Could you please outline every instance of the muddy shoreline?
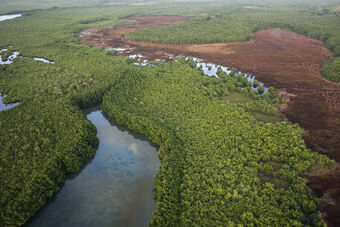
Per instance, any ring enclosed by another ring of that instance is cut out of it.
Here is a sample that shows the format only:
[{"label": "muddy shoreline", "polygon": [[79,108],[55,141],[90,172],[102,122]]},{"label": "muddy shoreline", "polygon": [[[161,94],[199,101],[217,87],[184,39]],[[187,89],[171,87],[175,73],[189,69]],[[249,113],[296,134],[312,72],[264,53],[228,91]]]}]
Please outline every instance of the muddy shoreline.
[{"label": "muddy shoreline", "polygon": [[[308,147],[314,151],[326,155],[340,163],[340,84],[333,83],[322,79],[319,73],[321,67],[333,54],[324,47],[323,43],[292,32],[279,29],[273,29],[257,32],[255,40],[244,42],[185,45],[168,45],[145,42],[135,42],[127,39],[125,34],[134,30],[154,26],[163,26],[185,21],[191,17],[175,16],[138,16],[126,19],[137,22],[131,25],[121,25],[113,27],[105,27],[90,29],[81,35],[81,43],[108,48],[123,48],[129,50],[118,55],[141,54],[150,60],[159,59],[168,60],[172,57],[181,55],[197,57],[213,63],[236,68],[243,72],[252,74],[267,86],[271,86],[281,89],[290,94],[289,104],[280,111],[289,121],[299,124],[306,132],[303,137]],[[314,175],[304,175],[316,196],[328,199],[319,207],[328,225],[333,226],[340,222],[340,168],[338,167],[332,170]]]}]

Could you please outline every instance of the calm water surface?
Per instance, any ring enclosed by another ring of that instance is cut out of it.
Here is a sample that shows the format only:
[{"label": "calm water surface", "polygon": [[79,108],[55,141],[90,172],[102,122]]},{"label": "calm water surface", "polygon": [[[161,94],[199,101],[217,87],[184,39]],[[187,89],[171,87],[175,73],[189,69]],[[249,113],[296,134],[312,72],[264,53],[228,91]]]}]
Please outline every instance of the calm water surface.
[{"label": "calm water surface", "polygon": [[0,15],[0,21],[2,21],[17,18],[15,17],[19,17],[22,15],[20,14],[11,14],[9,15]]},{"label": "calm water surface", "polygon": [[12,108],[20,104],[18,103],[20,102],[9,104],[4,104],[2,100],[2,99],[6,97],[6,95],[0,95],[0,111],[4,111]]},{"label": "calm water surface", "polygon": [[97,128],[97,136],[100,142],[96,155],[93,159],[78,175],[74,175],[68,178],[62,188],[37,216],[32,219],[28,226],[56,226],[71,227],[98,226],[102,227],[109,226],[148,226],[155,208],[155,201],[152,194],[153,188],[153,184],[152,180],[154,176],[158,171],[160,163],[156,148],[151,145],[143,137],[125,129],[119,128],[109,123],[102,114],[101,111],[97,110],[88,114],[87,117]]}]

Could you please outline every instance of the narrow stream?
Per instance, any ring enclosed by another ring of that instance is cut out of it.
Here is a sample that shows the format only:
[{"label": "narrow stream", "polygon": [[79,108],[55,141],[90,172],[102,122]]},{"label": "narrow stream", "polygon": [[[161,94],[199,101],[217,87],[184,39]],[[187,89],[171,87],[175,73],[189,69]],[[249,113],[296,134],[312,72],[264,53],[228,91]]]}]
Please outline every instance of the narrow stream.
[{"label": "narrow stream", "polygon": [[71,176],[67,178],[62,188],[40,212],[31,221],[27,226],[36,227],[52,226],[75,227],[98,226],[102,227],[109,226],[147,226],[151,220],[152,213],[155,209],[155,202],[152,191],[154,186],[152,181],[160,166],[160,162],[156,148],[154,147],[142,136],[132,132],[123,127],[118,127],[110,124],[99,109],[88,113],[87,117],[97,128],[97,136],[99,139],[99,147],[95,156],[80,173]]},{"label": "narrow stream", "polygon": [[[23,56],[18,56],[20,55],[19,51],[12,51],[7,48],[11,48],[14,46],[9,46],[9,47],[4,49],[0,49],[0,65],[8,65],[13,63],[15,59],[19,57],[20,58],[28,58]],[[41,62],[49,64],[54,64],[55,62],[48,60],[44,58],[38,57],[34,57],[33,59],[38,62]],[[12,53],[12,54],[6,57],[3,57],[6,59],[3,59],[2,53],[4,53],[8,52],[8,51]]]},{"label": "narrow stream", "polygon": [[32,58],[36,61],[42,62],[45,63],[54,64],[55,62],[42,58],[38,57],[36,57]]},{"label": "narrow stream", "polygon": [[[196,69],[200,70],[204,73],[202,74],[209,76],[218,77],[218,68],[219,68],[228,75],[232,72],[225,66],[210,63],[206,63],[203,59],[201,59],[194,57],[185,57],[186,60],[191,59],[196,63]],[[146,59],[142,59],[145,57],[143,55],[139,54],[132,54],[127,56],[131,59],[133,59],[136,61],[132,64],[134,65],[141,66],[147,66],[147,65],[151,66],[155,66],[155,65],[148,62],[150,61]],[[250,74],[245,74],[242,76],[246,77],[249,82],[251,82],[251,86],[252,90],[258,90],[259,86],[264,86],[264,83],[257,81],[257,85],[255,86],[254,84],[255,80],[255,76],[249,75]],[[264,87],[264,89],[263,93],[265,93],[269,91],[269,87]],[[243,74],[240,72],[236,72],[236,75]],[[160,59],[156,59],[156,63],[160,61]],[[170,57],[171,60],[174,57]],[[177,58],[173,60],[177,61]]]}]

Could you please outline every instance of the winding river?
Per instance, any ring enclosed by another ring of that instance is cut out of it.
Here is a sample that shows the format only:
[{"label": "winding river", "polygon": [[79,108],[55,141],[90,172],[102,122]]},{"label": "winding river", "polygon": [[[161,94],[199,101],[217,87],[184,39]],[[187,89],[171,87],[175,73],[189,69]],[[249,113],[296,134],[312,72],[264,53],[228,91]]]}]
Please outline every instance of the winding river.
[{"label": "winding river", "polygon": [[54,226],[73,227],[98,226],[102,227],[109,226],[148,226],[155,208],[155,201],[153,195],[153,181],[154,176],[158,171],[160,163],[156,148],[146,141],[146,138],[122,127],[113,125],[105,118],[100,110],[96,109],[87,111],[87,119],[91,121],[97,128],[97,136],[99,139],[99,147],[95,156],[80,173],[69,176],[66,180],[62,188],[31,221],[28,225],[29,227]]}]

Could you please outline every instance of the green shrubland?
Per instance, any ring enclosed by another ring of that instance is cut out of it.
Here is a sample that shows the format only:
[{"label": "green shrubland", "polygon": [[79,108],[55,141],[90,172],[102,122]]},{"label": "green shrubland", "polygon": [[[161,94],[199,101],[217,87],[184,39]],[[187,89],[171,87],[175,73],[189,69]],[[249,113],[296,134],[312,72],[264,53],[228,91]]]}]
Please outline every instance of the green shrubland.
[{"label": "green shrubland", "polygon": [[[256,225],[285,225],[300,226],[310,224],[320,226],[325,225],[317,210],[318,200],[312,196],[311,192],[299,174],[313,168],[320,168],[332,164],[326,157],[312,152],[306,147],[301,137],[301,130],[297,125],[281,120],[270,120],[278,117],[275,111],[278,103],[282,102],[273,89],[269,93],[259,94],[251,89],[249,83],[241,76],[235,75],[235,70],[229,75],[220,72],[219,78],[211,78],[192,68],[192,60],[158,64],[157,68],[132,66],[128,58],[114,57],[99,48],[94,48],[80,44],[77,37],[81,31],[93,27],[123,23],[118,18],[137,13],[148,13],[150,9],[160,13],[171,12],[178,9],[160,5],[149,8],[116,6],[57,8],[32,11],[12,20],[0,22],[0,49],[13,45],[12,49],[18,50],[23,58],[17,58],[12,65],[0,65],[0,93],[7,93],[4,103],[21,102],[18,106],[0,113],[0,226],[13,226],[22,225],[44,205],[47,198],[57,191],[68,173],[80,171],[84,163],[94,156],[98,143],[94,126],[87,120],[81,110],[102,103],[102,109],[107,118],[148,136],[150,140],[159,145],[159,153],[162,163],[160,170],[154,181],[157,206],[151,225],[179,225],[183,226],[202,225],[212,226],[233,224]],[[34,61],[32,57],[43,57],[56,63],[46,64]],[[190,12],[190,4],[183,4],[181,10]],[[201,7],[194,12],[199,13],[210,9]]]},{"label": "green shrubland", "polygon": [[320,72],[323,78],[327,79],[334,82],[340,82],[340,57],[335,57],[331,59],[324,64],[321,69]]},{"label": "green shrubland", "polygon": [[[157,207],[151,223],[154,226],[196,226],[235,225],[239,224],[275,226],[285,225],[302,226],[308,223],[321,227],[324,223],[316,210],[318,200],[312,197],[311,192],[299,174],[306,171],[313,166],[321,167],[329,163],[328,158],[309,151],[301,138],[301,129],[296,125],[283,121],[276,123],[265,123],[256,119],[251,113],[275,114],[275,109],[271,103],[270,94],[258,96],[253,101],[241,104],[215,102],[214,88],[207,85],[223,83],[223,79],[211,78],[202,75],[185,64],[178,62],[159,65],[157,68],[137,69],[128,76],[121,77],[120,82],[114,85],[104,98],[102,106],[104,114],[112,121],[126,125],[133,130],[146,135],[153,142],[160,146],[159,153],[162,163],[161,168],[154,181]],[[231,77],[227,83],[236,85],[231,91],[237,91],[237,80]],[[245,88],[242,93],[248,96]]]}]

